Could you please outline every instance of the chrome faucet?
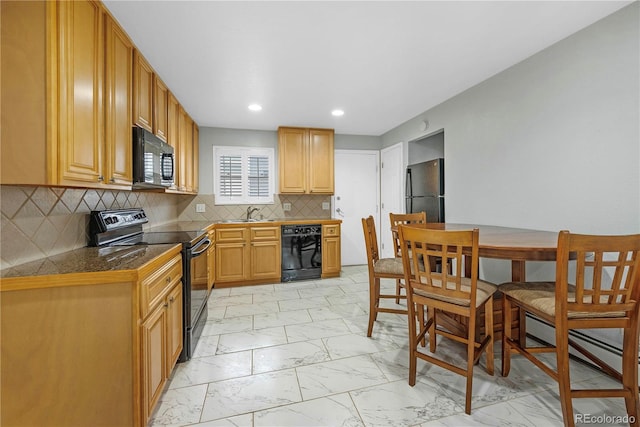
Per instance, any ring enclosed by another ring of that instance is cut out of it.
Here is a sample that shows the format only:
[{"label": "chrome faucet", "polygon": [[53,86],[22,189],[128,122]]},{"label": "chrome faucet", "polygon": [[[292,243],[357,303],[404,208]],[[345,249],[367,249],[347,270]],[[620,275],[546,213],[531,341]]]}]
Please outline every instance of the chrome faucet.
[{"label": "chrome faucet", "polygon": [[260,210],[261,209],[254,207],[250,206],[247,208],[246,215],[246,220],[248,221],[252,219],[251,217],[252,213]]}]

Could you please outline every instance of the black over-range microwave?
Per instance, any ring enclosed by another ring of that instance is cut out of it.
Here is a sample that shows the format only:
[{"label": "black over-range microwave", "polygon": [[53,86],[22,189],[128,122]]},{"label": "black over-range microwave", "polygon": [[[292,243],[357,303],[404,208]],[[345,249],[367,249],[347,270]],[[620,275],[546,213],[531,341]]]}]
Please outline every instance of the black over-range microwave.
[{"label": "black over-range microwave", "polygon": [[133,126],[133,188],[161,188],[170,187],[174,181],[174,151],[173,147],[166,143],[150,132],[138,126]]}]

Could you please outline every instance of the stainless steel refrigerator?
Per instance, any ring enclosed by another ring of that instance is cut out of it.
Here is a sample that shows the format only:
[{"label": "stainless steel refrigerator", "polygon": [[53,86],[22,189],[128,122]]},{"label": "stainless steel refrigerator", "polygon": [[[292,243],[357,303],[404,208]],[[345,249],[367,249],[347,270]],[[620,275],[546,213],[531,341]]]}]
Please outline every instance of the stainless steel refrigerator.
[{"label": "stainless steel refrigerator", "polygon": [[412,213],[424,211],[426,212],[428,222],[444,222],[444,159],[440,158],[407,166],[406,177],[406,189],[405,193],[406,213]]}]

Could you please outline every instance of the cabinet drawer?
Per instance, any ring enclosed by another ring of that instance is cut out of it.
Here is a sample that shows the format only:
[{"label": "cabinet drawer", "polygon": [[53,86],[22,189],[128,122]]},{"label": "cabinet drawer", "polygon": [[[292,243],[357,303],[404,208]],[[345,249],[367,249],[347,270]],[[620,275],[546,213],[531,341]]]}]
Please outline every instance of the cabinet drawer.
[{"label": "cabinet drawer", "polygon": [[280,233],[281,227],[277,226],[278,227],[251,227],[251,242],[257,241],[278,240],[280,239]]},{"label": "cabinet drawer", "polygon": [[182,268],[181,255],[177,255],[155,272],[142,280],[141,287],[141,317],[144,318],[160,303],[166,294],[182,277]]},{"label": "cabinet drawer", "polygon": [[334,225],[323,225],[323,227],[322,231],[323,237],[328,237],[339,236],[340,234],[340,227],[339,223]]},{"label": "cabinet drawer", "polygon": [[237,242],[246,240],[246,236],[247,228],[224,228],[215,230],[215,243],[233,242]]}]

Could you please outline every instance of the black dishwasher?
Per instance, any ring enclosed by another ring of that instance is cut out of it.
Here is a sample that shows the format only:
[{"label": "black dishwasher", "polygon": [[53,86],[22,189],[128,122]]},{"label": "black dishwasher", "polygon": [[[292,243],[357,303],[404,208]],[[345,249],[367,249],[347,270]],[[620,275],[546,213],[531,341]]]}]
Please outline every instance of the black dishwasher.
[{"label": "black dishwasher", "polygon": [[298,280],[315,279],[321,277],[321,265],[322,261],[321,244],[321,237],[322,227],[318,224],[299,224],[295,225],[283,225],[281,230],[282,242],[282,274],[281,281],[286,282]]}]

